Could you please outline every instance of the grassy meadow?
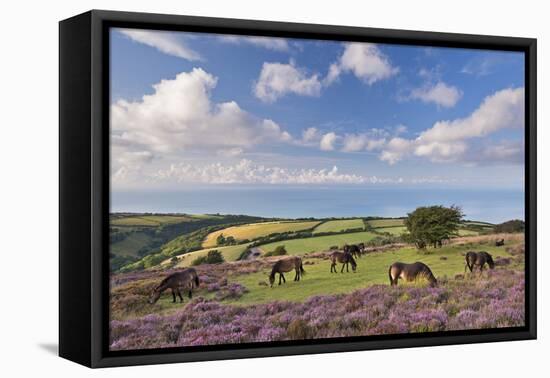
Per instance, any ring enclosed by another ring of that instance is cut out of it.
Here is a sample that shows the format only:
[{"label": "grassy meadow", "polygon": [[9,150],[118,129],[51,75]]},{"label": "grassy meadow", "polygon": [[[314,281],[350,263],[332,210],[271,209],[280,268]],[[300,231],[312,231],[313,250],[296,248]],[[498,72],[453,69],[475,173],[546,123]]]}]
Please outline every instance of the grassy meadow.
[{"label": "grassy meadow", "polygon": [[362,231],[364,232],[359,232],[343,234],[321,236],[299,239],[286,240],[262,245],[260,248],[266,251],[271,251],[280,245],[284,246],[289,255],[302,255],[306,253],[310,253],[329,250],[333,246],[341,246],[345,244],[355,244],[368,241],[376,237],[375,233]]},{"label": "grassy meadow", "polygon": [[324,222],[319,225],[315,228],[313,233],[315,234],[329,232],[339,232],[351,229],[364,229],[364,223],[362,218],[356,218],[358,219],[353,219],[333,220]]},{"label": "grassy meadow", "polygon": [[[257,284],[262,281],[267,282],[270,268],[229,281],[245,285],[250,291],[238,299],[238,303],[258,303],[276,300],[302,301],[311,296],[324,294],[328,292],[333,294],[346,293],[368,286],[378,284],[389,285],[388,268],[392,263],[398,261],[406,263],[421,261],[428,265],[436,277],[453,277],[458,274],[464,273],[464,254],[471,249],[471,245],[462,245],[452,244],[433,252],[421,253],[411,247],[368,254],[356,260],[358,265],[355,273],[346,273],[330,273],[330,261],[326,259],[312,258],[303,260],[309,265],[304,265],[307,274],[301,282],[293,282],[294,271],[284,276],[288,279],[286,285],[276,286],[266,294],[266,287]],[[506,258],[512,256],[502,248],[485,245],[484,250],[497,257]],[[340,272],[341,267],[338,263],[338,272]]]},{"label": "grassy meadow", "polygon": [[[111,274],[111,349],[116,350],[239,342],[271,341],[309,338],[435,331],[487,327],[519,326],[523,324],[524,262],[524,237],[522,233],[498,234],[490,232],[492,225],[481,222],[463,222],[458,235],[440,248],[420,250],[401,241],[400,236],[406,230],[402,219],[326,219],[302,221],[258,219],[217,215],[209,216],[169,215],[166,220],[160,215],[113,216],[112,229],[124,229],[130,236],[111,244],[113,250],[123,243],[126,251],[151,242],[139,238],[152,237],[150,232],[166,232],[166,228],[175,230],[170,239],[144,258],[150,264],[145,267],[133,263]],[[149,293],[168,275],[191,266],[199,273],[200,286],[194,289],[194,298],[174,303],[168,289],[155,304],[148,304]],[[395,261],[407,263],[421,261],[429,266],[440,284],[432,289],[423,281],[408,283],[400,282],[398,287],[389,287],[388,268]],[[285,274],[287,283],[269,287],[268,276],[274,263],[285,256],[262,256],[283,245],[287,255],[300,256],[306,273],[298,283],[294,281],[294,270]],[[358,270],[340,273],[341,264],[337,264],[337,273],[330,273],[330,249],[366,242],[368,252],[356,259]],[[464,255],[470,250],[490,252],[498,266],[481,274],[464,273]],[[206,257],[211,250],[218,250],[226,262],[193,266],[198,257]],[[216,246],[216,238],[221,234],[234,237],[238,244]],[[243,258],[248,248],[258,252],[253,258]],[[505,246],[495,247],[495,240],[505,239]],[[193,315],[195,311],[200,311],[200,318]]]}]

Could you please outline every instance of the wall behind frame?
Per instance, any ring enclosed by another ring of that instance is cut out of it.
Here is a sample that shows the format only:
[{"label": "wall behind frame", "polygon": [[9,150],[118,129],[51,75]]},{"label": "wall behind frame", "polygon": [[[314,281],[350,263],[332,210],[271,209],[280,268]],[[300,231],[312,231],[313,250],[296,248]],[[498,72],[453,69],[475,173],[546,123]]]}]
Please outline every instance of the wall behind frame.
[{"label": "wall behind frame", "polygon": [[[128,1],[83,0],[77,3],[44,3],[25,1],[4,5],[0,37],[4,53],[2,65],[3,135],[0,139],[0,159],[2,166],[2,207],[7,210],[0,219],[3,232],[3,271],[0,278],[3,287],[1,319],[3,364],[0,369],[6,377],[55,372],[59,376],[115,376],[149,377],[153,374],[180,374],[202,376],[276,377],[293,374],[321,377],[367,374],[377,376],[400,374],[393,369],[424,363],[432,376],[464,377],[464,375],[514,377],[544,371],[550,334],[543,317],[550,309],[542,294],[550,289],[548,278],[539,273],[539,340],[535,341],[335,354],[143,367],[91,371],[56,357],[58,304],[57,283],[58,134],[57,90],[58,50],[57,39],[58,21],[93,8],[318,23],[533,37],[538,38],[539,162],[539,168],[550,162],[550,152],[543,147],[550,139],[545,123],[548,119],[542,105],[547,101],[550,79],[543,67],[547,67],[550,35],[545,18],[544,4],[536,1],[510,2],[494,2],[464,1],[452,3],[429,1],[360,2],[343,0],[338,2],[311,3],[283,0],[270,2],[222,1],[203,0],[199,2],[164,1],[160,3],[140,0]],[[544,214],[550,210],[549,202],[542,194],[548,186],[548,177],[539,169],[539,268],[547,265],[545,254],[550,245],[543,235],[550,225]],[[408,369],[408,377],[426,377],[426,370]]]}]

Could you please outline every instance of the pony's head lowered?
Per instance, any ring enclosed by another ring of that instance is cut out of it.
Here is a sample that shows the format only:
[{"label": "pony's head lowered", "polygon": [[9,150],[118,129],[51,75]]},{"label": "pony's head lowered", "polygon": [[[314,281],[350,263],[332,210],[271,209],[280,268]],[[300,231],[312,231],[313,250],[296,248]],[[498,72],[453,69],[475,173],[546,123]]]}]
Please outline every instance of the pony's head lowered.
[{"label": "pony's head lowered", "polygon": [[158,301],[160,297],[162,292],[160,289],[160,287],[156,287],[151,293],[149,297],[148,302],[149,304],[153,304],[157,302]]}]

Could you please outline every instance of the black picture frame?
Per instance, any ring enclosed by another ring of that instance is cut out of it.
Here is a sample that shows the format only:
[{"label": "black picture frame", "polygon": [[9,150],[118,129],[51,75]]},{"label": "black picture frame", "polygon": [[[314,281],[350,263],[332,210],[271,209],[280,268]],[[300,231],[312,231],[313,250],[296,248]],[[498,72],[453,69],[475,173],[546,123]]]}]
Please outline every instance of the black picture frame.
[{"label": "black picture frame", "polygon": [[[59,213],[59,352],[60,356],[90,367],[102,367],[273,356],[488,342],[536,339],[536,305],[536,39],[396,30],[214,18],[93,10],[59,22],[59,81],[60,172]],[[109,47],[108,31],[110,27],[125,27],[229,34],[372,42],[424,46],[453,47],[492,50],[520,51],[525,53],[525,79],[526,99],[525,128],[526,312],[526,326],[518,328],[477,330],[300,341],[115,352],[108,351],[109,241]]]}]

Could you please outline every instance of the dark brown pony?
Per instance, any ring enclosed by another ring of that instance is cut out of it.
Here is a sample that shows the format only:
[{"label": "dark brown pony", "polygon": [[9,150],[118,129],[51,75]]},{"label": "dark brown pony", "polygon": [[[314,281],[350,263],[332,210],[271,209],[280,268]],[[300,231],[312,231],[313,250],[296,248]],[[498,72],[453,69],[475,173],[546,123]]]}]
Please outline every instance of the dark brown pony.
[{"label": "dark brown pony", "polygon": [[172,303],[176,303],[176,293],[179,297],[181,302],[183,302],[183,298],[180,290],[188,289],[188,298],[192,299],[192,291],[194,288],[199,286],[199,278],[195,268],[189,268],[175,273],[174,273],[165,278],[151,293],[148,301],[151,305],[158,301],[161,295],[165,290],[170,289],[173,297]]},{"label": "dark brown pony", "polygon": [[305,271],[302,264],[302,259],[297,256],[293,256],[285,258],[276,261],[272,268],[269,278],[270,286],[272,287],[274,283],[276,273],[279,273],[279,285],[281,285],[281,279],[286,284],[286,280],[283,274],[284,273],[292,271],[294,269],[296,273],[294,281],[300,281],[301,276],[305,275]]},{"label": "dark brown pony", "polygon": [[360,257],[363,253],[364,247],[364,243],[361,243],[357,245],[344,245],[344,252],[347,253],[351,254],[352,257],[356,258]]},{"label": "dark brown pony", "polygon": [[465,273],[468,268],[472,274],[476,266],[478,266],[481,274],[482,274],[485,264],[489,264],[488,265],[490,269],[494,269],[495,265],[492,256],[488,253],[484,251],[478,252],[468,251],[465,258],[466,262],[464,271]]},{"label": "dark brown pony", "polygon": [[338,262],[343,264],[341,270],[342,274],[345,266],[347,272],[349,272],[349,264],[351,264],[353,273],[354,271],[355,273],[357,265],[356,262],[351,253],[347,252],[335,251],[330,254],[331,266],[331,273],[337,273],[336,266]]},{"label": "dark brown pony", "polygon": [[391,286],[398,284],[398,279],[400,278],[404,280],[409,282],[414,281],[419,277],[423,277],[427,279],[432,287],[437,286],[437,281],[435,277],[429,267],[425,264],[421,262],[417,262],[409,264],[399,262],[395,262],[390,266],[389,271],[389,277]]},{"label": "dark brown pony", "polygon": [[505,242],[504,244],[504,240],[503,238],[499,240],[496,240],[495,242],[495,246],[499,247],[500,246],[504,246]]}]

